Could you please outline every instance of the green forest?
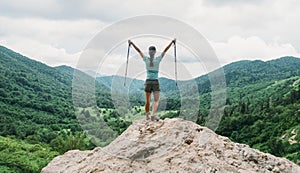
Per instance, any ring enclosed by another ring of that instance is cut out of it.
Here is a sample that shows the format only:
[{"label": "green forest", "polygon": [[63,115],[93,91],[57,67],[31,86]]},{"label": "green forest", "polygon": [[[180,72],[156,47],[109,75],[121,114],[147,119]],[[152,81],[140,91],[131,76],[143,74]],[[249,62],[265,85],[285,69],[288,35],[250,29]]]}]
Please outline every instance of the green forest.
[{"label": "green forest", "polygon": [[[111,92],[118,92],[121,97],[124,91],[112,91],[111,83],[112,77],[99,78],[95,80],[87,74],[66,66],[52,67],[30,59],[4,47],[0,47],[0,156],[0,172],[38,172],[55,157],[69,150],[74,149],[86,150],[95,148],[96,144],[102,146],[106,145],[129,126],[133,116],[144,117],[143,108],[144,103],[143,94],[143,81],[133,80],[130,87],[130,106],[117,111],[111,97]],[[232,63],[223,67],[227,86],[227,98],[223,116],[216,133],[227,137],[236,142],[247,144],[252,147],[277,156],[286,158],[300,165],[300,63],[300,59],[295,57],[284,57],[266,62],[260,61],[241,61]],[[180,107],[180,94],[173,80],[161,78],[161,89],[165,96],[166,110],[160,114],[162,118],[179,116]],[[209,74],[195,78],[199,89],[201,103],[199,109],[197,124],[204,125],[209,111],[210,99],[210,91]],[[96,105],[90,104],[93,97],[84,96],[85,92],[76,97],[75,101],[80,100],[80,107],[74,107],[72,97],[72,83],[74,73],[78,74],[84,81],[94,81]],[[94,129],[94,124],[104,121],[108,129]],[[101,141],[104,130],[110,130],[112,136],[107,136],[105,141]],[[185,88],[189,87],[187,80]],[[86,126],[80,126],[83,121]]]}]

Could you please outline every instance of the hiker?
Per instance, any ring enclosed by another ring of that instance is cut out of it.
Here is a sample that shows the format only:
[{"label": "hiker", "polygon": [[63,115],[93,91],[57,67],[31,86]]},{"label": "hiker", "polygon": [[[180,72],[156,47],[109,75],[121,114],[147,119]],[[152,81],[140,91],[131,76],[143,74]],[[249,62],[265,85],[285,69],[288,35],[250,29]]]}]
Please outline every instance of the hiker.
[{"label": "hiker", "polygon": [[160,88],[158,79],[159,65],[162,59],[172,44],[175,44],[176,40],[177,39],[173,39],[171,42],[164,50],[159,56],[155,57],[156,50],[155,46],[150,46],[149,49],[149,56],[144,55],[142,51],[130,40],[128,40],[129,45],[132,45],[138,53],[139,53],[146,65],[147,74],[147,78],[144,85],[145,85],[144,92],[145,90],[146,100],[145,109],[146,115],[146,119],[149,120],[149,115],[151,98],[151,94],[153,91],[154,100],[154,104],[152,105],[151,120],[152,121],[158,121],[159,119],[155,114],[158,107],[159,98],[160,92]]}]

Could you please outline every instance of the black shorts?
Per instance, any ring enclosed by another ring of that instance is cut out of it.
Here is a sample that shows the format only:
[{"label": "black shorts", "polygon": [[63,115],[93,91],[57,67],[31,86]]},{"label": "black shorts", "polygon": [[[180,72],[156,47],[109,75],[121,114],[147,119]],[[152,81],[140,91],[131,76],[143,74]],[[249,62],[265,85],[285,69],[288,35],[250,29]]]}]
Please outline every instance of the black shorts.
[{"label": "black shorts", "polygon": [[152,93],[150,92],[160,91],[160,87],[159,82],[157,79],[147,79],[144,85],[145,86],[144,89],[145,92],[149,92]]}]

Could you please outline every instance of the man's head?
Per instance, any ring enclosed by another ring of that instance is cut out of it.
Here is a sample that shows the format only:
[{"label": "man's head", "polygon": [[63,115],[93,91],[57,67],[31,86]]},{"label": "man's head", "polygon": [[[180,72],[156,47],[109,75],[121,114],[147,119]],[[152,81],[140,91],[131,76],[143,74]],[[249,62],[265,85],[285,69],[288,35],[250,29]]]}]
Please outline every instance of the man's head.
[{"label": "man's head", "polygon": [[150,46],[149,49],[149,54],[150,56],[154,56],[156,52],[156,50],[155,46]]}]

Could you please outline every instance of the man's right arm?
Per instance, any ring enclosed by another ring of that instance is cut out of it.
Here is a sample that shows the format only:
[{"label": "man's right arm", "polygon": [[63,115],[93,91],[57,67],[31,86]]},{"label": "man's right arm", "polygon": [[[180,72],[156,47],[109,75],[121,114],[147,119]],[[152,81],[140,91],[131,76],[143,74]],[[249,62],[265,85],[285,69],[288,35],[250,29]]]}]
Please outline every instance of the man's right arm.
[{"label": "man's right arm", "polygon": [[144,57],[144,55],[140,49],[130,40],[128,40],[128,43],[131,44],[140,55],[143,59]]}]

